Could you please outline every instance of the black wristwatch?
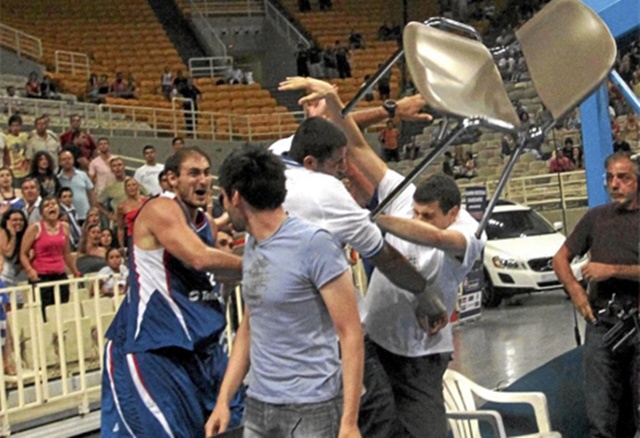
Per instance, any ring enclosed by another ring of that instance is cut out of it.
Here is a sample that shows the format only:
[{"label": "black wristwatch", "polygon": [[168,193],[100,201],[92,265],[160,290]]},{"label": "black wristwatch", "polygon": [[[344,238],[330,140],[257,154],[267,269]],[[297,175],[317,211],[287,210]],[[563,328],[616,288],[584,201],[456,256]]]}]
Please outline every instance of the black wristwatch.
[{"label": "black wristwatch", "polygon": [[385,100],[382,107],[388,114],[391,119],[395,117],[397,105],[396,101],[395,101],[391,99],[386,99],[388,100]]}]

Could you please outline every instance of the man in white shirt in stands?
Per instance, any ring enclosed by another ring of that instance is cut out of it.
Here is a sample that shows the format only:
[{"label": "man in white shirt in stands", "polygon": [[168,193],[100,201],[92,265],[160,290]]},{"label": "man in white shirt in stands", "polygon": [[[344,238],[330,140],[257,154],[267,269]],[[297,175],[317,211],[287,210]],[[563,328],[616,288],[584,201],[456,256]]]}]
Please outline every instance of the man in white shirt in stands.
[{"label": "man in white shirt in stands", "polygon": [[146,145],[143,149],[143,154],[146,164],[138,168],[134,173],[134,177],[139,183],[145,187],[150,194],[155,195],[162,193],[162,190],[159,183],[159,174],[164,169],[164,165],[156,163],[156,151],[154,146],[150,145]]},{"label": "man in white shirt in stands", "polygon": [[[366,302],[365,327],[390,381],[401,427],[392,437],[426,437],[443,438],[448,436],[442,388],[442,378],[453,351],[452,331],[450,325],[431,335],[425,332],[414,316],[416,297],[399,288],[377,270],[370,279]],[[427,180],[416,189],[412,184],[391,204],[377,222],[387,233],[386,240],[405,256],[427,280],[435,281],[443,295],[448,316],[455,310],[458,287],[479,257],[486,241],[486,235],[479,239],[475,237],[478,224],[461,206],[461,195],[453,179],[438,175]],[[372,188],[376,188],[378,199],[382,200],[404,179],[401,175],[391,170],[387,166],[366,142],[360,131],[347,117],[342,125],[349,140],[349,164],[360,172],[349,176],[363,176],[367,179],[361,185],[369,198],[374,194]],[[310,94],[302,100],[325,98],[329,118],[338,119],[341,106],[334,89],[328,84],[308,78],[293,78],[284,88],[289,89],[305,88]],[[355,177],[351,183],[359,184]]]}]

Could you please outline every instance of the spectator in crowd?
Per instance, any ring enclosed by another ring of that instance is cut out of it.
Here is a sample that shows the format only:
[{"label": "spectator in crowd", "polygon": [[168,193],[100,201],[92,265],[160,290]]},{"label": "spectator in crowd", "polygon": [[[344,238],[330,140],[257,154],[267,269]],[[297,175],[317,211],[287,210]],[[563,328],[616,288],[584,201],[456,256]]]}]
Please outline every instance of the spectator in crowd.
[{"label": "spectator in crowd", "polygon": [[63,149],[72,149],[74,146],[79,149],[79,152],[74,153],[78,166],[84,170],[88,170],[89,163],[95,154],[96,146],[95,142],[91,135],[87,133],[81,128],[82,122],[81,116],[77,114],[70,115],[70,128],[61,135],[60,136],[60,142]]},{"label": "spectator in crowd", "polygon": [[171,191],[171,187],[169,183],[166,171],[165,172],[164,170],[159,173],[158,177],[159,183],[161,189],[161,193],[163,193],[167,191]]},{"label": "spectator in crowd", "polygon": [[51,79],[50,75],[44,75],[42,81],[40,85],[40,93],[42,98],[55,100],[60,99],[60,95],[57,92],[55,85]]},{"label": "spectator in crowd", "polygon": [[[390,98],[390,87],[391,69],[382,75],[377,85],[378,86],[379,98],[382,100],[386,100]],[[383,65],[379,63],[378,68],[379,68]]]},{"label": "spectator in crowd", "polygon": [[58,165],[57,160],[58,154],[61,149],[60,141],[52,132],[47,129],[47,116],[41,116],[35,119],[35,130],[28,140],[26,148],[25,156],[28,161],[34,160],[34,154],[40,151],[46,151],[53,159],[55,169]]},{"label": "spectator in crowd", "polygon": [[100,246],[106,249],[114,248],[118,248],[117,242],[113,232],[110,228],[102,228],[101,233],[101,237]]},{"label": "spectator in crowd", "polygon": [[324,11],[331,10],[332,8],[332,0],[319,0],[318,3],[319,9],[320,11]]},{"label": "spectator in crowd", "polygon": [[410,142],[405,145],[405,159],[410,160],[414,160],[417,158],[420,151],[420,145],[417,139],[417,136],[412,136]]},{"label": "spectator in crowd", "polygon": [[0,278],[6,287],[13,287],[26,278],[22,270],[19,255],[21,245],[27,226],[27,221],[24,212],[20,210],[9,210],[4,213],[0,222],[0,250],[3,262]]},{"label": "spectator in crowd", "polygon": [[[31,284],[36,284],[40,282],[47,282],[67,279],[66,268],[76,277],[81,277],[71,253],[69,242],[69,229],[67,224],[59,220],[60,212],[57,199],[53,197],[47,197],[42,200],[39,208],[42,220],[28,226],[21,245],[20,256],[21,263]],[[42,304],[42,313],[46,322],[46,307],[54,303],[54,294],[53,287],[40,288],[40,297]],[[67,285],[60,286],[60,298],[62,303],[69,301],[69,290]]]},{"label": "spectator in crowd", "polygon": [[351,68],[349,60],[350,56],[349,49],[345,46],[338,40],[335,43],[335,50],[338,75],[341,79],[351,77]]},{"label": "spectator in crowd", "polygon": [[576,130],[580,129],[581,124],[580,119],[579,109],[575,108],[565,119],[564,124],[565,129],[570,130]]},{"label": "spectator in crowd", "polygon": [[392,29],[390,23],[386,20],[380,27],[377,34],[378,38],[380,41],[384,41],[393,40]]},{"label": "spectator in crowd", "polygon": [[32,71],[29,75],[28,80],[25,86],[25,96],[28,98],[41,98],[40,91],[40,83],[38,79],[38,75],[36,71]]},{"label": "spectator in crowd", "polygon": [[129,99],[138,99],[137,85],[135,79],[135,78],[132,73],[129,73],[127,77],[126,86],[126,91],[121,97]]},{"label": "spectator in crowd", "polygon": [[23,104],[20,98],[16,92],[15,86],[10,85],[6,87],[6,95],[2,101],[2,112],[10,114],[24,114],[27,112],[22,109]]},{"label": "spectator in crowd", "polygon": [[557,173],[569,171],[573,170],[574,167],[572,162],[564,153],[564,149],[557,149],[554,154],[549,163],[549,171],[552,173]]},{"label": "spectator in crowd", "polygon": [[100,225],[91,225],[83,227],[83,231],[78,248],[77,257],[77,264],[78,270],[84,274],[89,273],[96,273],[106,265],[105,257],[107,250],[100,245],[101,241],[101,230]]},{"label": "spectator in crowd", "polygon": [[[615,351],[606,343],[607,333],[624,318],[636,318],[640,285],[640,264],[638,256],[638,243],[640,239],[640,210],[638,184],[639,166],[626,152],[618,152],[608,156],[605,161],[605,182],[612,202],[591,209],[585,213],[553,258],[553,268],[558,278],[571,298],[576,309],[587,322],[584,346],[584,390],[589,437],[626,437],[637,436],[640,432],[640,423],[633,427],[636,404],[631,402],[638,394],[637,365],[639,341],[635,333],[623,348]],[[588,253],[589,261],[581,268],[582,282],[575,275],[570,263],[576,257],[581,257]]]},{"label": "spectator in crowd", "polygon": [[[116,179],[104,189],[98,198],[99,203],[98,206],[101,210],[103,214],[113,221],[116,221],[116,213],[119,207],[128,197],[125,191],[125,181],[126,177],[124,161],[118,156],[112,158],[109,164],[112,172]],[[143,187],[138,188],[143,195],[148,196],[147,190]]]},{"label": "spectator in crowd", "polygon": [[134,174],[134,178],[152,195],[159,195],[162,191],[159,182],[158,176],[165,166],[156,162],[156,151],[154,146],[150,145],[146,145],[143,149],[143,155],[146,163],[137,169]]},{"label": "spectator in crowd", "polygon": [[98,153],[96,157],[90,162],[89,167],[88,174],[95,187],[96,196],[100,195],[106,186],[113,182],[116,179],[111,170],[109,163],[113,156],[110,151],[110,141],[105,137],[100,137],[97,142],[97,149]]},{"label": "spectator in crowd", "polygon": [[314,42],[308,50],[308,61],[309,73],[311,77],[320,78],[324,77],[324,72],[322,66],[322,51],[315,42]]},{"label": "spectator in crowd", "polygon": [[102,103],[103,99],[100,96],[100,85],[98,80],[98,76],[94,73],[92,73],[87,81],[87,84],[85,92],[85,100],[92,103]]},{"label": "spectator in crowd", "polygon": [[128,88],[127,83],[124,78],[122,72],[117,72],[115,80],[111,84],[109,89],[109,93],[115,97],[122,98],[129,98],[129,92]]},{"label": "spectator in crowd", "polygon": [[178,94],[182,94],[182,90],[187,84],[187,79],[184,75],[182,71],[183,70],[178,70],[176,74],[176,76],[173,81],[173,88]]},{"label": "spectator in crowd", "polygon": [[122,249],[127,248],[127,239],[125,239],[125,235],[129,238],[133,230],[133,222],[139,210],[147,199],[145,196],[141,196],[139,183],[134,178],[126,177],[124,181],[124,187],[126,199],[119,204],[116,210],[117,228],[118,243]]},{"label": "spectator in crowd", "polygon": [[571,160],[574,166],[574,169],[584,169],[584,156],[583,149],[578,145],[574,145],[572,149]]},{"label": "spectator in crowd", "polygon": [[572,160],[572,152],[574,144],[574,140],[570,137],[566,137],[564,141],[563,152],[564,152],[564,156]]},{"label": "spectator in crowd", "polygon": [[166,66],[161,76],[160,82],[162,94],[169,100],[171,99],[171,95],[174,85],[174,79],[172,74],[168,66]]},{"label": "spectator in crowd", "polygon": [[295,55],[296,63],[296,70],[298,76],[306,77],[310,75],[309,67],[308,63],[309,59],[309,53],[302,42],[298,44],[298,49]]},{"label": "spectator in crowd", "polygon": [[631,152],[631,148],[630,144],[626,141],[625,141],[623,133],[619,131],[615,133],[613,145],[613,152],[623,151],[630,152]]},{"label": "spectator in crowd", "polygon": [[24,202],[23,211],[25,213],[29,225],[39,222],[42,219],[40,213],[40,207],[42,199],[40,195],[39,183],[34,178],[25,178],[21,185],[22,198]]},{"label": "spectator in crowd", "polygon": [[0,214],[12,209],[19,210],[23,209],[25,204],[23,199],[21,190],[14,187],[14,180],[12,171],[7,167],[0,167]]},{"label": "spectator in crowd", "polygon": [[184,146],[184,139],[181,137],[174,137],[172,140],[172,141],[171,145],[174,153],[183,148]]},{"label": "spectator in crowd", "polygon": [[468,151],[470,152],[466,152],[466,155],[464,163],[462,167],[462,171],[460,176],[471,179],[477,176],[477,171],[475,159],[472,152]]},{"label": "spectator in crowd", "polygon": [[364,49],[365,47],[364,39],[361,33],[356,32],[354,29],[351,29],[348,41],[349,41],[349,48],[353,50],[354,49]]},{"label": "spectator in crowd", "polygon": [[[106,265],[98,271],[98,276],[111,276],[106,280],[99,280],[101,296],[111,297],[115,295],[115,288],[117,283],[119,294],[125,294],[128,288],[128,281],[129,271],[123,262],[123,260],[119,250],[115,248],[111,248],[106,251],[105,261],[106,259]],[[118,278],[114,278],[117,274]]]},{"label": "spectator in crowd", "polygon": [[337,62],[336,53],[332,46],[329,45],[325,47],[323,54],[324,76],[325,78],[329,79],[338,78]]},{"label": "spectator in crowd", "polygon": [[300,12],[309,12],[311,9],[311,5],[309,0],[298,0],[298,8]]},{"label": "spectator in crowd", "polygon": [[94,186],[89,177],[84,171],[75,168],[74,158],[70,151],[61,151],[59,155],[60,170],[58,177],[61,186],[71,188],[73,193],[73,204],[76,210],[79,225],[85,221],[90,207],[96,204],[96,199],[94,191]]},{"label": "spectator in crowd", "polygon": [[504,135],[501,141],[501,157],[503,158],[511,155],[516,146],[515,142],[513,138],[510,134],[504,134]]},{"label": "spectator in crowd", "polygon": [[45,151],[38,151],[35,155],[31,163],[30,172],[28,177],[34,179],[38,182],[40,189],[40,193],[42,197],[52,196],[56,196],[61,186],[56,176],[55,169],[55,165],[53,159],[49,153]]},{"label": "spectator in crowd", "polygon": [[4,158],[4,164],[10,168],[17,183],[20,184],[22,180],[27,174],[29,170],[29,166],[26,157],[26,151],[28,139],[27,133],[21,131],[23,122],[21,116],[14,114],[8,120],[9,131],[4,137],[4,146],[2,151]]},{"label": "spectator in crowd", "polygon": [[189,77],[186,84],[182,89],[181,94],[183,98],[188,100],[183,101],[183,108],[186,127],[188,132],[194,132],[197,124],[198,110],[198,104],[202,94],[198,87],[193,83],[193,78]]},{"label": "spectator in crowd", "polygon": [[640,138],[640,124],[637,119],[634,113],[630,113],[627,117],[623,130],[624,136],[624,140],[630,144],[632,148],[638,147],[638,141]]},{"label": "spectator in crowd", "polygon": [[68,224],[69,228],[69,239],[72,252],[77,250],[81,236],[81,227],[78,221],[77,213],[73,203],[73,192],[71,188],[67,187],[62,187],[58,192],[58,197],[60,208],[65,220]]},{"label": "spectator in crowd", "polygon": [[230,62],[227,72],[226,76],[226,80],[228,84],[235,85],[244,83],[244,72],[237,66],[235,66]]},{"label": "spectator in crowd", "polygon": [[399,162],[400,160],[398,146],[399,132],[392,120],[388,120],[384,129],[379,133],[379,140],[382,145],[383,158],[385,162],[394,161]]},{"label": "spectator in crowd", "polygon": [[459,174],[460,163],[455,158],[450,151],[445,151],[444,156],[445,157],[442,166],[442,171],[444,174],[454,178]]},{"label": "spectator in crowd", "polygon": [[103,97],[108,95],[109,94],[110,86],[108,77],[106,74],[102,74],[98,83],[98,93],[99,97]]}]

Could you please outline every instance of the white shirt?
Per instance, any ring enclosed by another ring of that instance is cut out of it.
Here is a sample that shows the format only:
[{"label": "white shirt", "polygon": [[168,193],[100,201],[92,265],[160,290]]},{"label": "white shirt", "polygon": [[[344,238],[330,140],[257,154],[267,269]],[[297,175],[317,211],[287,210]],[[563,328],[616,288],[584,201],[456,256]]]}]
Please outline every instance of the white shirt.
[{"label": "white shirt", "polygon": [[[365,322],[366,331],[374,342],[392,353],[407,357],[416,357],[453,351],[452,327],[448,325],[436,335],[431,337],[419,326],[414,312],[416,305],[414,296],[410,293],[398,288],[376,270],[370,281],[367,295],[365,299],[368,313]],[[455,309],[458,287],[479,256],[486,241],[486,236],[481,240],[476,239],[474,234],[478,224],[466,210],[461,209],[456,220],[448,229],[454,229],[461,232],[467,240],[466,251],[461,260],[441,250],[426,246],[410,243],[388,233],[385,239],[391,244],[428,280],[434,279],[443,295],[443,301],[450,316]],[[412,217],[412,198],[415,188],[411,185],[387,209],[386,214],[403,217]],[[379,197],[383,200],[404,178],[394,171],[389,170],[378,187]]]},{"label": "white shirt", "polygon": [[292,141],[294,136],[292,134],[291,136],[277,140],[267,149],[275,155],[281,155],[286,154],[291,150]]},{"label": "white shirt", "polygon": [[119,268],[119,273],[114,272],[112,268],[108,266],[105,266],[100,269],[97,274],[99,276],[105,275],[113,276],[104,281],[103,288],[109,291],[113,291],[115,286],[114,281],[113,275],[119,275],[118,282],[119,290],[118,288],[118,293],[123,294],[128,291],[124,290],[129,275],[129,271],[125,264],[121,264]]},{"label": "white shirt", "polygon": [[163,169],[164,169],[164,165],[160,164],[156,164],[152,166],[145,164],[136,170],[134,174],[134,179],[146,188],[152,195],[156,195],[161,194],[162,190],[159,183],[158,176]]}]

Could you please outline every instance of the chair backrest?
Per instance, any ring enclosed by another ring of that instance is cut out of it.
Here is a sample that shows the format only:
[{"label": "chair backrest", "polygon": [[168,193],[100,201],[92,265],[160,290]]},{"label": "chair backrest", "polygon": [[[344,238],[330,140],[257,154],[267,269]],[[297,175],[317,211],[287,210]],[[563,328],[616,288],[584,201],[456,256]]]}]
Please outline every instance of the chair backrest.
[{"label": "chair backrest", "polygon": [[[443,390],[446,412],[476,411],[477,409],[473,394],[468,385],[469,379],[454,370],[447,369],[443,378]],[[464,421],[450,420],[449,424],[455,438],[481,438],[478,421]]]},{"label": "chair backrest", "polygon": [[414,83],[427,103],[435,109],[451,115],[467,118],[482,116],[503,121],[519,127],[520,122],[503,85],[498,69],[488,49],[480,42],[416,22],[411,22],[405,28],[403,37],[406,61]]},{"label": "chair backrest", "polygon": [[616,55],[615,41],[605,24],[596,13],[579,0],[553,0],[516,32],[533,84],[542,101],[555,120],[562,118],[592,92],[606,77],[613,65]]}]

